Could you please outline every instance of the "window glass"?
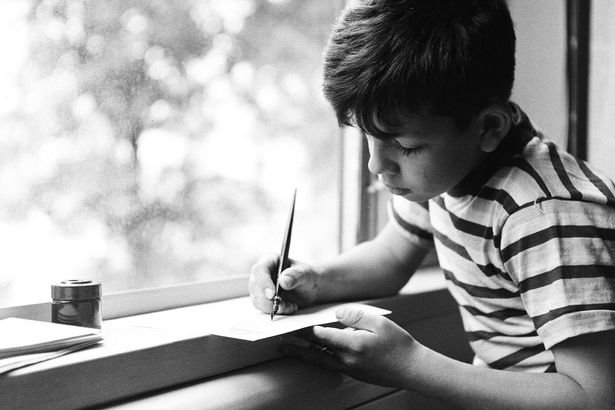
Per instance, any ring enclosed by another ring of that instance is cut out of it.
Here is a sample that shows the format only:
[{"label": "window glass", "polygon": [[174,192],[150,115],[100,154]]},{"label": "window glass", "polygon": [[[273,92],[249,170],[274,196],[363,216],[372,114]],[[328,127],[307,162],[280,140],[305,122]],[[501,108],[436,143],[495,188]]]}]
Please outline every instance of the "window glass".
[{"label": "window glass", "polygon": [[613,160],[615,152],[615,139],[613,135],[615,131],[615,74],[615,26],[612,22],[615,18],[615,3],[610,0],[593,0],[591,4],[590,61],[589,119],[588,156],[590,162],[615,179],[615,164]]},{"label": "window glass", "polygon": [[0,2],[0,39],[4,62],[0,66],[0,250],[0,307],[49,300],[49,283],[66,278],[85,278],[102,281],[105,293],[248,274],[250,267],[262,253],[279,251],[293,188],[298,187],[296,220],[290,257],[315,260],[337,253],[339,138],[335,120],[321,93],[321,53],[336,12],[335,2],[290,0],[189,0],[167,1],[125,0],[8,0]]}]

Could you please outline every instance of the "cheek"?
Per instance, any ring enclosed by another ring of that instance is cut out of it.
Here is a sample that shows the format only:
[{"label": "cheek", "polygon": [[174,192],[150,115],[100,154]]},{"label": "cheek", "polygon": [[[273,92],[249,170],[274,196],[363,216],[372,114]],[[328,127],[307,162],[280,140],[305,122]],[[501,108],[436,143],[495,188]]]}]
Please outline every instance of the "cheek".
[{"label": "cheek", "polygon": [[418,190],[437,195],[447,190],[459,180],[463,177],[463,170],[461,169],[459,160],[453,155],[449,156],[426,157],[419,161],[415,161],[412,165],[405,168],[405,179]]},{"label": "cheek", "polygon": [[404,185],[416,192],[431,193],[434,189],[437,190],[440,184],[442,177],[437,167],[432,167],[433,164],[427,161],[417,160],[403,167]]}]

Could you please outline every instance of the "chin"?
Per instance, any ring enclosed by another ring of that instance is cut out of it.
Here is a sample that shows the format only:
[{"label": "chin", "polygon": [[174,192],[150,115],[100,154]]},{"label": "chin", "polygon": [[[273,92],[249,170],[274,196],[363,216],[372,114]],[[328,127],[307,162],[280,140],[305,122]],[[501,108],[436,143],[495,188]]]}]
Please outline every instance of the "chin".
[{"label": "chin", "polygon": [[436,196],[423,195],[416,193],[412,192],[401,196],[408,201],[415,202],[424,202]]}]

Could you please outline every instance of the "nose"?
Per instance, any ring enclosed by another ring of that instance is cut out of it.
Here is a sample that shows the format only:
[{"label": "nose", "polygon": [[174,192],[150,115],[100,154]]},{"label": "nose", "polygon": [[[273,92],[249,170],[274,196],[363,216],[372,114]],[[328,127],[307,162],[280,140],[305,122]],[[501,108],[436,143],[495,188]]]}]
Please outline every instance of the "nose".
[{"label": "nose", "polygon": [[368,163],[368,168],[371,173],[376,175],[385,174],[397,174],[399,170],[399,167],[395,159],[391,157],[388,147],[382,145],[377,143],[368,143],[370,155]]}]

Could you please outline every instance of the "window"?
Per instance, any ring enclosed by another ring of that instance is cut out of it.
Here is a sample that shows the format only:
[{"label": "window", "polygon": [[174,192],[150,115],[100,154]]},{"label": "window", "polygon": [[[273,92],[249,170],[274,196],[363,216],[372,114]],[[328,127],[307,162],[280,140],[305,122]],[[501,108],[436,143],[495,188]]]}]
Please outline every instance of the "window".
[{"label": "window", "polygon": [[612,159],[615,152],[615,140],[613,136],[615,128],[615,118],[613,114],[615,110],[615,27],[612,22],[615,17],[615,3],[607,0],[592,0],[591,5],[590,58],[589,105],[588,160],[600,169],[608,174],[611,178],[615,179],[615,164]]},{"label": "window", "polygon": [[340,189],[341,141],[335,120],[320,91],[320,67],[322,48],[339,7],[335,2],[308,2],[297,0],[192,0],[161,2],[134,0],[17,0],[0,2],[0,39],[4,56],[1,71],[0,125],[3,136],[0,140],[0,307],[49,300],[49,284],[55,281],[75,277],[100,280],[106,293],[229,277],[246,273],[261,253],[278,251],[293,188],[298,187],[297,215],[291,257],[313,260],[329,257],[339,251]]}]

